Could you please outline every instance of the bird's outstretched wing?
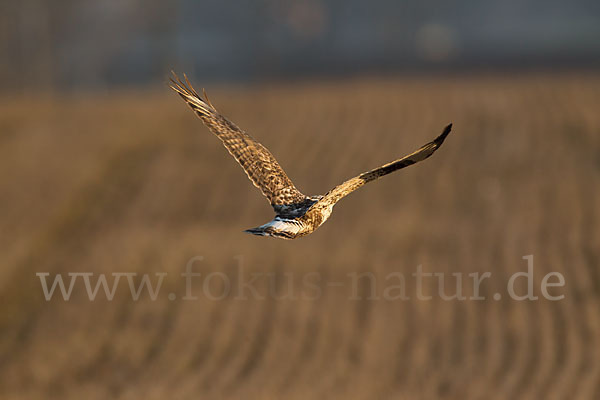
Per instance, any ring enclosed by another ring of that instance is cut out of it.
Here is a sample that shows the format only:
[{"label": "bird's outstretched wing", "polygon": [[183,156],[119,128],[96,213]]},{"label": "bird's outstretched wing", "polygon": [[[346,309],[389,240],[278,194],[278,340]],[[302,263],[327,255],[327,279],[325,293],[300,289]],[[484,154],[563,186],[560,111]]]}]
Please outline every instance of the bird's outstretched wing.
[{"label": "bird's outstretched wing", "polygon": [[306,198],[294,185],[274,157],[266,148],[219,113],[211,103],[205,93],[203,100],[193,88],[184,74],[185,83],[173,73],[171,88],[181,96],[203,122],[223,143],[226,148],[242,167],[252,182],[268,199],[276,211],[282,206],[295,204],[303,202]]},{"label": "bird's outstretched wing", "polygon": [[404,157],[367,172],[361,174],[356,177],[350,179],[330,190],[319,202],[326,206],[334,204],[342,198],[367,183],[388,174],[421,161],[429,157],[440,147],[452,128],[452,124],[449,124],[439,136],[434,140],[426,144],[414,152]]}]

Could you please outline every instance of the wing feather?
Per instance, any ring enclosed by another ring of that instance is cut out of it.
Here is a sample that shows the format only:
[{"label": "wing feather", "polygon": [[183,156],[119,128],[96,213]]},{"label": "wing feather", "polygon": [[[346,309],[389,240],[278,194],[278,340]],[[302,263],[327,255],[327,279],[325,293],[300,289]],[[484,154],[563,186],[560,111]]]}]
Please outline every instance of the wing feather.
[{"label": "wing feather", "polygon": [[367,183],[377,179],[383,176],[416,163],[424,160],[432,155],[440,147],[451,130],[453,124],[449,124],[439,136],[434,140],[426,144],[414,152],[399,159],[367,172],[363,173],[340,184],[328,192],[319,202],[326,206],[327,205],[335,204],[339,200]]},{"label": "wing feather", "polygon": [[204,99],[195,91],[185,75],[184,76],[185,84],[174,72],[170,87],[180,95],[209,129],[221,140],[228,151],[242,167],[251,181],[265,195],[272,205],[277,210],[276,206],[289,205],[303,202],[307,198],[294,185],[271,153],[257,141],[219,113],[203,91]]}]

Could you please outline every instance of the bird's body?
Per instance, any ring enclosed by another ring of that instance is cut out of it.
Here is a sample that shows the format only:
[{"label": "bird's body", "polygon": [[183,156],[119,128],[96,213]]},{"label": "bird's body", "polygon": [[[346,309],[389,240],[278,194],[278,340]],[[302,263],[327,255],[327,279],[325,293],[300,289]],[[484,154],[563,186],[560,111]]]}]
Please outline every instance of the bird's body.
[{"label": "bird's body", "polygon": [[263,236],[271,236],[286,239],[294,239],[311,233],[315,230],[327,220],[331,214],[334,204],[326,204],[320,201],[324,196],[308,197],[306,202],[300,206],[288,212],[277,214],[275,218],[267,223],[258,227],[246,230],[245,232]]},{"label": "bird's body", "polygon": [[185,84],[175,75],[171,87],[179,94],[212,132],[221,140],[229,152],[239,163],[255,186],[259,188],[270,202],[276,214],[274,219],[263,225],[244,231],[255,235],[268,236],[286,239],[293,239],[310,234],[326,221],[331,215],[334,205],[342,198],[367,183],[380,177],[428,158],[432,154],[439,148],[450,131],[452,124],[448,125],[440,136],[411,154],[350,179],[332,189],[324,195],[306,196],[297,189],[270,152],[253,138],[217,112],[206,96],[203,100],[195,91],[187,80]]}]

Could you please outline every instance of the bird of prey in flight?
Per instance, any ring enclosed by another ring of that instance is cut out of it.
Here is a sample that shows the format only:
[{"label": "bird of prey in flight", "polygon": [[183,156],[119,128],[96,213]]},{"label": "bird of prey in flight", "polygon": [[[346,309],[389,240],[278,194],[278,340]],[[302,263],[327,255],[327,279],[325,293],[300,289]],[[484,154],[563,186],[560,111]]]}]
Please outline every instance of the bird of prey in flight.
[{"label": "bird of prey in flight", "polygon": [[208,128],[213,133],[221,140],[228,151],[242,167],[251,181],[267,198],[277,215],[273,220],[263,225],[244,231],[255,235],[268,236],[285,239],[293,239],[310,234],[328,219],[334,206],[339,200],[367,183],[400,169],[412,165],[429,157],[440,147],[451,130],[452,124],[448,125],[436,139],[426,144],[411,154],[350,179],[335,187],[324,195],[306,196],[298,190],[268,149],[219,113],[209,100],[205,92],[203,99],[193,88],[184,74],[185,83],[173,73],[171,88],[179,94]]}]

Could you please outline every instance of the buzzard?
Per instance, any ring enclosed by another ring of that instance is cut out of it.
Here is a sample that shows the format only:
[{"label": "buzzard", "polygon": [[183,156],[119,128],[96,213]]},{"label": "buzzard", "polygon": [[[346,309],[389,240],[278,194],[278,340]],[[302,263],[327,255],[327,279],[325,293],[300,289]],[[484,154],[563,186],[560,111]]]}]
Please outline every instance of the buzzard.
[{"label": "buzzard", "polygon": [[263,225],[243,231],[254,235],[267,236],[285,239],[294,239],[310,234],[328,219],[334,206],[339,200],[367,183],[400,169],[412,165],[429,157],[440,147],[451,130],[452,124],[448,125],[436,139],[426,144],[411,154],[350,179],[335,187],[324,195],[306,196],[298,190],[268,149],[219,113],[211,103],[203,90],[204,98],[197,94],[184,74],[185,83],[173,73],[171,88],[177,92],[209,129],[213,133],[221,140],[228,151],[242,167],[251,181],[267,198],[277,215],[273,220]]}]

